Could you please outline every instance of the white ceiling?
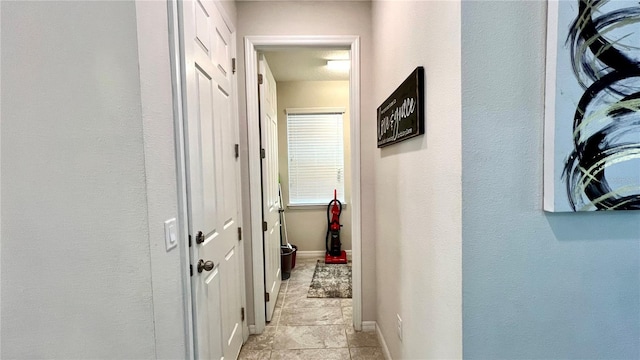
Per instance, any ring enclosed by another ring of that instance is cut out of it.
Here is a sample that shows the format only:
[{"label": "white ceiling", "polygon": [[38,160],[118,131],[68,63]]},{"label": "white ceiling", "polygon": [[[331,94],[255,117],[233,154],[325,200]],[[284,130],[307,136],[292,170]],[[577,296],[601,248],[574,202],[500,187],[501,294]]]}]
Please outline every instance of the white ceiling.
[{"label": "white ceiling", "polygon": [[349,72],[330,70],[326,67],[327,60],[336,60],[349,59],[349,50],[343,50],[313,48],[302,49],[298,48],[273,51],[263,51],[276,81],[318,81],[349,80]]}]

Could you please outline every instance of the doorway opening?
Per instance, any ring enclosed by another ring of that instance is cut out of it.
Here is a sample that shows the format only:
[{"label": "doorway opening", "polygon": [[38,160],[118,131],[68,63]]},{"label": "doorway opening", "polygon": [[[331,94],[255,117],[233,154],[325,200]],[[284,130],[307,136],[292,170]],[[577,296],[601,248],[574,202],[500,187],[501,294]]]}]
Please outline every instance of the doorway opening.
[{"label": "doorway opening", "polygon": [[[360,75],[359,62],[359,38],[355,36],[302,37],[298,36],[250,36],[245,38],[245,63],[246,75],[249,166],[249,174],[251,226],[252,241],[253,283],[255,326],[252,330],[256,333],[263,333],[267,320],[267,304],[262,294],[268,293],[265,279],[270,274],[265,273],[265,256],[269,251],[263,241],[263,218],[264,212],[262,196],[263,192],[261,151],[265,137],[260,134],[260,99],[258,74],[261,54],[273,53],[277,50],[306,49],[330,49],[348,51],[350,69],[348,79],[348,102],[349,116],[344,118],[349,132],[348,143],[350,148],[345,163],[351,179],[348,201],[350,228],[348,232],[351,244],[352,270],[353,325],[356,330],[362,330],[361,301],[361,253],[360,178],[360,94],[359,79]],[[287,183],[285,203],[292,204]],[[332,193],[327,196],[328,200],[333,197]],[[286,163],[279,168],[287,167]],[[282,111],[279,116],[285,116]]]}]

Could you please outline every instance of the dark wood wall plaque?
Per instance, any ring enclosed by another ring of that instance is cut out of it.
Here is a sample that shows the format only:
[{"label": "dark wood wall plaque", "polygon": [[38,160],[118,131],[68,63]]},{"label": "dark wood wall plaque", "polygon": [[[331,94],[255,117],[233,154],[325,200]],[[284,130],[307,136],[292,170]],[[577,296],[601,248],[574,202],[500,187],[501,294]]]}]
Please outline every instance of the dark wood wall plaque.
[{"label": "dark wood wall plaque", "polygon": [[377,112],[378,140],[377,145],[378,149],[419,135],[424,134],[424,103],[425,99],[424,94],[424,67],[417,67],[407,79],[378,107]]}]

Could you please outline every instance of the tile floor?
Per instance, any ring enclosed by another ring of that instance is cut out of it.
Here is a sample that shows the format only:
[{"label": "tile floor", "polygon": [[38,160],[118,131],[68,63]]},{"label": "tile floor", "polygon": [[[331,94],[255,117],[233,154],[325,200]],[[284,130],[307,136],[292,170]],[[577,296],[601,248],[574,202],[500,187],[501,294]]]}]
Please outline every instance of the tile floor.
[{"label": "tile floor", "polygon": [[268,323],[265,332],[259,335],[251,335],[239,354],[239,360],[295,360],[299,359],[310,360],[385,360],[375,332],[356,332],[352,326],[352,299],[327,299],[307,298],[306,296],[314,271],[317,259],[302,259],[298,258],[290,278],[283,282],[277,299],[276,308],[272,321]]}]

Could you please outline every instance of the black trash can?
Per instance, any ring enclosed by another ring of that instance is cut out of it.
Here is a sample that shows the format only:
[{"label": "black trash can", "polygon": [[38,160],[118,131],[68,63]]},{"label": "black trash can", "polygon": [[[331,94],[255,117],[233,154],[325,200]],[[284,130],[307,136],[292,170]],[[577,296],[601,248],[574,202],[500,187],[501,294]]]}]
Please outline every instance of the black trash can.
[{"label": "black trash can", "polygon": [[286,280],[289,279],[291,273],[293,256],[296,251],[285,246],[281,246],[281,266],[282,280]]}]

